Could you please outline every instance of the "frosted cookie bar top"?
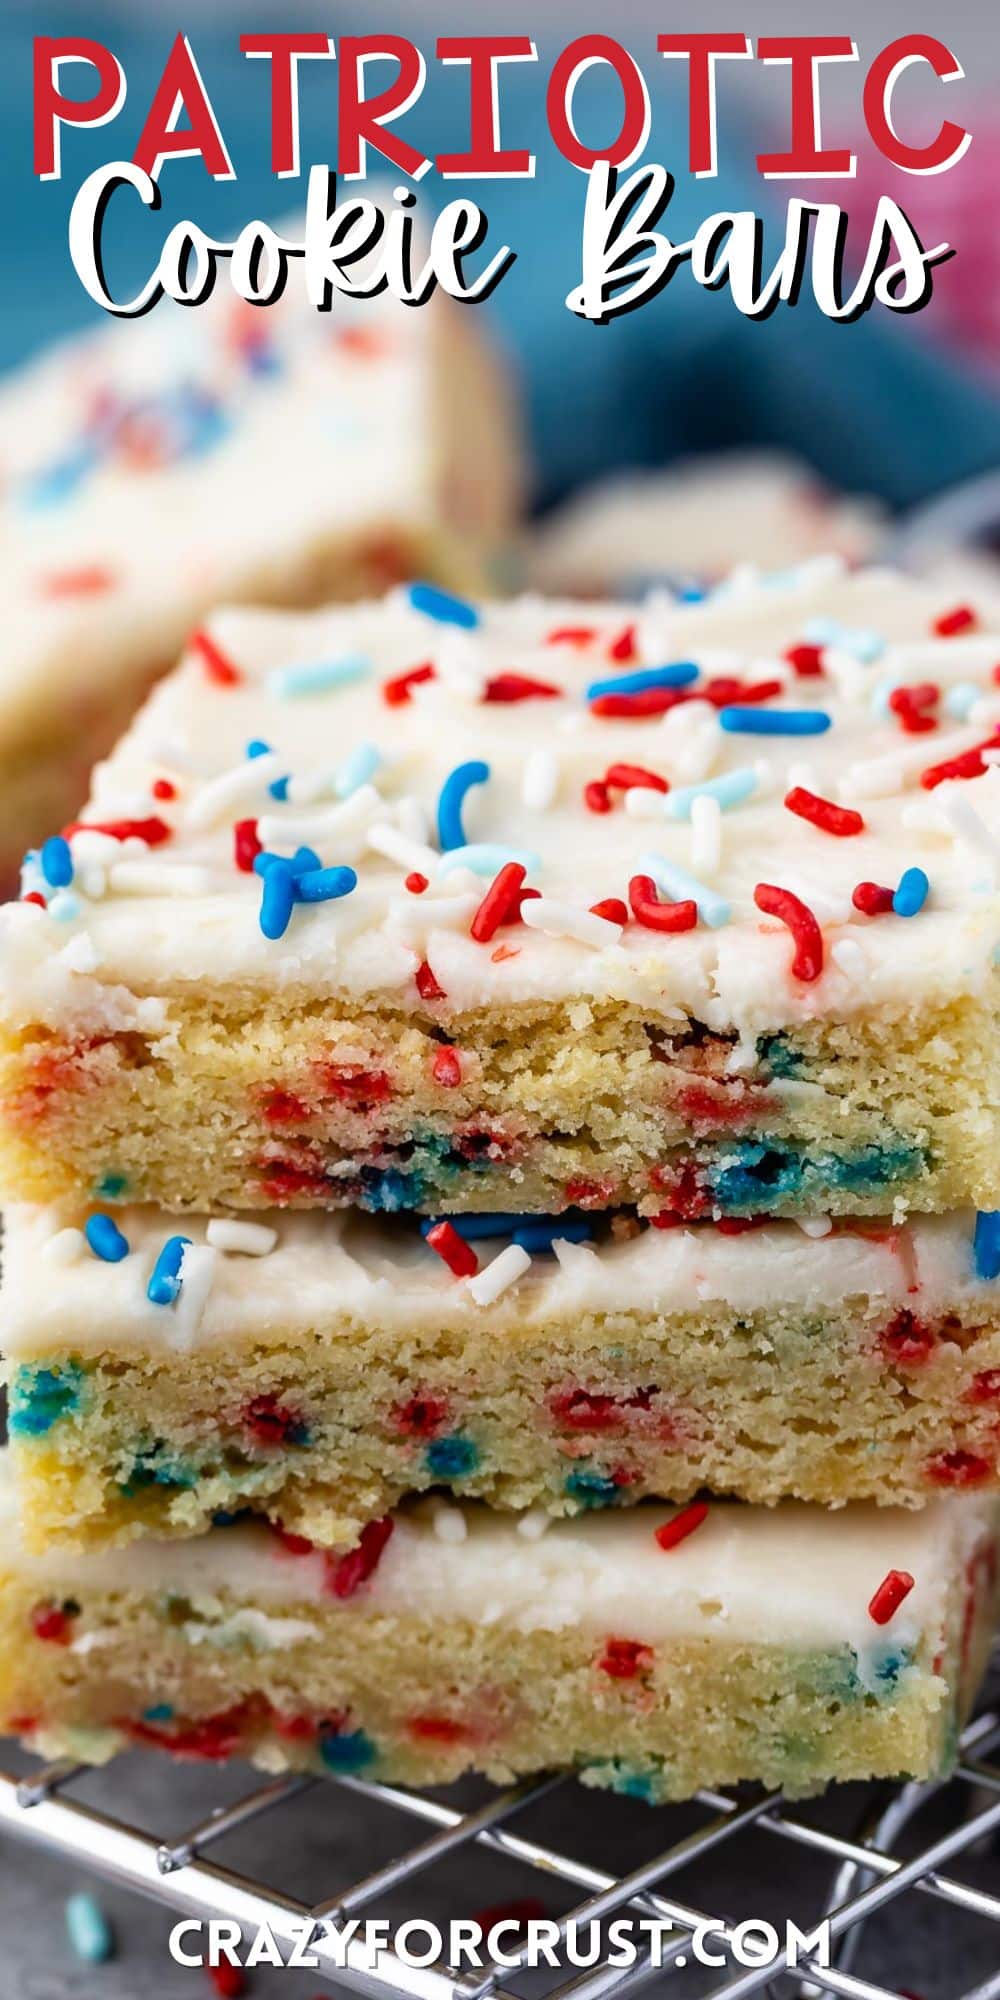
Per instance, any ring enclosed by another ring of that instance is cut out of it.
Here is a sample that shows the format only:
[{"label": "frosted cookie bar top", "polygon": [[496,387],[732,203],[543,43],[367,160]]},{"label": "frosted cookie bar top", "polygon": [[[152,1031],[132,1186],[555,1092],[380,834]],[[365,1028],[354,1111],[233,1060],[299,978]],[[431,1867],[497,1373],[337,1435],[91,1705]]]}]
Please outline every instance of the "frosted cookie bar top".
[{"label": "frosted cookie bar top", "polygon": [[[995,639],[965,628],[971,617],[884,573],[847,577],[823,564],[779,588],[721,592],[704,607],[617,611],[525,601],[481,610],[419,585],[383,604],[303,618],[231,613],[216,619],[97,775],[84,822],[28,861],[25,903],[0,916],[9,1056],[4,1087],[22,1191],[46,1196],[75,1181],[180,1206],[353,1203],[374,1206],[511,1207],[510,1173],[519,1209],[634,1201],[651,1210],[745,1213],[995,1205],[996,1059],[1000,703]],[[211,1159],[197,1138],[211,1119]]]},{"label": "frosted cookie bar top", "polygon": [[641,1232],[633,1217],[472,1217],[416,1227],[414,1220],[270,1213],[251,1222],[168,1217],[129,1208],[77,1217],[15,1207],[6,1213],[3,1307],[12,1446],[27,1531],[35,1544],[52,1538],[89,1546],[148,1533],[194,1535],[247,1504],[324,1546],[347,1546],[406,1495],[440,1486],[505,1507],[538,1506],[555,1515],[658,1497],[683,1501],[703,1488],[770,1503],[783,1498],[919,1503],[943,1489],[1000,1487],[1000,1236],[987,1217],[922,1218],[902,1229],[780,1224],[735,1235],[709,1225]]},{"label": "frosted cookie bar top", "polygon": [[551,1526],[432,1503],[375,1524],[350,1556],[322,1556],[295,1539],[245,1524],[215,1531],[195,1544],[153,1544],[81,1559],[25,1556],[9,1521],[0,1551],[0,1724],[44,1750],[99,1758],[130,1741],[154,1743],[180,1754],[246,1754],[270,1768],[304,1765],[433,1784],[475,1768],[502,1782],[515,1773],[575,1764],[592,1781],[655,1799],[749,1778],[809,1791],[836,1777],[940,1771],[981,1666],[991,1608],[996,1519],[986,1505],[965,1498],[908,1515],[857,1508],[831,1515],[790,1505],[765,1513],[725,1506],[641,1510]]}]

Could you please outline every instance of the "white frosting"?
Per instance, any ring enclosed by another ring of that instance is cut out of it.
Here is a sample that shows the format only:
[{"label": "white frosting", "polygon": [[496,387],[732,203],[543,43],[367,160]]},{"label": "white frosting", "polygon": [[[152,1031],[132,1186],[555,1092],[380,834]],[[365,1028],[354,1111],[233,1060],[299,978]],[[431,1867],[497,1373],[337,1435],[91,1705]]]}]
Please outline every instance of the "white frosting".
[{"label": "white frosting", "polygon": [[[97,770],[88,820],[158,813],[175,831],[160,847],[127,846],[88,896],[87,871],[56,899],[58,917],[28,904],[0,912],[4,1011],[82,1034],[127,1023],[144,1002],[214,984],[298,997],[372,996],[412,1005],[417,964],[426,957],[453,1006],[469,1008],[586,996],[635,1002],[664,1017],[687,1010],[714,1027],[751,1033],[804,1019],[988,991],[1000,928],[1000,768],[961,784],[961,816],[918,782],[924,768],[988,738],[1000,723],[997,637],[930,637],[942,600],[885,572],[843,577],[836,564],[817,563],[779,588],[731,586],[702,607],[678,608],[652,599],[640,613],[529,600],[487,607],[477,631],[459,631],[414,609],[403,591],[383,603],[304,616],[232,611],[215,617],[210,630],[245,678],[237,688],[212,686],[194,655],[158,689],[110,761]],[[694,699],[655,720],[606,720],[591,714],[583,692],[590,681],[675,660],[693,661],[705,675],[785,682],[777,707],[829,712],[826,734],[786,737],[727,733],[709,704]],[[232,823],[258,817],[263,839],[286,855],[304,840],[327,863],[355,867],[359,887],[338,901],[296,907],[284,937],[269,941],[259,928],[260,880],[234,867]],[[695,846],[702,871],[699,927],[678,935],[580,920],[594,901],[625,895],[632,875],[658,871],[671,896],[683,896]],[[520,925],[484,946],[469,936],[469,921],[498,857],[521,852],[562,936]],[[825,970],[812,984],[793,977],[790,932],[754,906],[758,882],[791,888],[814,907],[825,929]],[[265,786],[219,818],[202,810],[206,788],[244,765],[250,739],[269,742],[294,783],[292,802],[274,801]],[[478,876],[430,839],[440,787],[456,765],[485,758],[492,774],[465,799],[464,828]],[[620,760],[647,766],[671,782],[669,796],[633,792],[655,816],[586,810],[582,787]],[[931,896],[918,917],[866,919],[851,906],[852,889],[863,879],[894,886],[909,866],[926,870]],[[725,811],[708,855],[703,823],[685,818],[685,786],[749,770],[754,794]],[[865,832],[838,840],[788,811],[783,796],[805,774],[815,792],[864,811]],[[883,709],[886,686],[930,679],[943,689],[939,728],[914,737]],[[837,623],[823,678],[798,678],[780,655],[820,620]],[[480,697],[490,677],[512,671],[543,678],[564,690],[559,699],[485,705]],[[332,663],[357,663],[358,677],[321,692],[275,694],[275,674]],[[352,795],[295,804],[370,744],[379,767]],[[525,772],[541,741],[559,765],[556,797],[524,803]],[[386,705],[380,683],[429,660],[437,672],[404,706]],[[636,618],[640,657],[623,669],[609,658],[610,643]],[[594,628],[588,647],[545,643],[549,632],[568,625]],[[404,875],[420,864],[434,878],[425,897],[406,893]],[[160,805],[149,788],[163,774],[178,785],[178,799]],[[855,656],[869,633],[886,649],[869,665]],[[946,705],[957,689],[960,720]]]},{"label": "white frosting", "polygon": [[675,579],[724,576],[737,563],[759,565],[764,572],[788,567],[830,550],[855,563],[871,559],[884,535],[885,521],[874,500],[846,499],[824,490],[806,465],[778,453],[732,452],[678,462],[665,471],[628,473],[586,487],[533,531],[524,553],[529,578],[543,590],[617,592],[634,588],[637,579],[669,575]]},{"label": "white frosting", "polygon": [[149,317],[66,342],[0,386],[0,591],[4,607],[4,641],[0,663],[0,730],[47,715],[63,697],[78,703],[119,676],[167,661],[206,607],[232,598],[277,595],[313,557],[341,541],[347,551],[398,533],[433,531],[443,518],[442,457],[447,447],[433,379],[452,331],[448,304],[411,312],[387,295],[363,303],[339,299],[332,314],[317,313],[305,299],[301,269],[293,266],[284,298],[264,313],[242,305],[226,284],[197,312],[162,302]]},{"label": "white frosting", "polygon": [[[271,1619],[278,1613],[314,1605],[343,1616],[369,1612],[530,1632],[573,1628],[646,1642],[703,1638],[805,1651],[853,1647],[864,1679],[875,1673],[880,1659],[926,1637],[936,1651],[942,1636],[948,1595],[972,1548],[997,1516],[996,1504],[969,1495],[937,1500],[918,1512],[855,1505],[834,1513],[789,1502],[770,1510],[714,1502],[705,1521],[671,1549],[661,1549],[654,1534],[677,1510],[654,1503],[555,1522],[540,1540],[521,1536],[517,1519],[470,1503],[460,1509],[468,1532],[444,1542],[435,1531],[436,1502],[422,1502],[399,1516],[372,1577],[349,1599],[332,1596],[323,1555],[292,1556],[269,1530],[250,1524],[213,1531],[196,1541],[135,1544],[103,1553],[26,1555],[20,1547],[11,1500],[0,1497],[0,1566],[37,1580],[39,1589],[81,1595],[101,1589],[182,1595],[200,1607],[199,1626],[218,1593]],[[876,1625],[867,1611],[874,1592],[893,1568],[913,1575],[914,1587],[887,1626]],[[224,1622],[215,1643],[234,1643],[232,1617]],[[279,1624],[272,1643],[290,1642]],[[249,1636],[266,1644],[265,1625]],[[199,1631],[197,1643],[211,1643],[211,1633]]]},{"label": "white frosting", "polygon": [[[49,1257],[46,1246],[64,1235],[58,1211],[14,1206],[6,1212],[2,1304],[5,1351],[13,1361],[52,1353],[231,1347],[235,1344],[320,1331],[330,1341],[353,1339],[358,1328],[517,1328],[520,1334],[576,1321],[582,1313],[698,1314],[720,1303],[737,1312],[785,1310],[822,1317],[830,1303],[853,1300],[892,1310],[1000,1312],[1000,1281],[979,1281],[974,1273],[971,1214],[911,1218],[906,1227],[870,1234],[841,1227],[814,1239],[790,1221],[732,1236],[709,1225],[663,1231],[651,1228],[626,1241],[559,1245],[558,1254],[519,1258],[517,1282],[500,1295],[454,1276],[409,1223],[357,1214],[279,1213],[266,1217],[276,1246],[264,1257],[215,1250],[210,1288],[193,1317],[182,1294],[176,1306],[154,1305],[145,1294],[154,1263],[168,1236],[180,1232],[201,1247],[207,1234],[204,1217],[171,1218],[152,1210],[115,1210],[131,1251],[119,1264],[103,1263],[82,1246],[71,1263]],[[475,1243],[484,1275],[512,1254],[502,1237]]]}]

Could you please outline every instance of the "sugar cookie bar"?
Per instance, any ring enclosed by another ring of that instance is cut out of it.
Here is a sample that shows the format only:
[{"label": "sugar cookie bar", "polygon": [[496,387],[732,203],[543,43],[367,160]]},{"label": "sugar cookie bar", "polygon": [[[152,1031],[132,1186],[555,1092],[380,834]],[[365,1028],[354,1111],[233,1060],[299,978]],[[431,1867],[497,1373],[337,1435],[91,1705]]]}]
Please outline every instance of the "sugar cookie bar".
[{"label": "sugar cookie bar", "polygon": [[836,1778],[934,1774],[947,1767],[985,1656],[995,1589],[996,1507],[966,1495],[911,1513],[855,1507],[836,1514],[786,1503],[774,1512],[716,1503],[676,1511],[656,1505],[553,1525],[430,1501],[374,1525],[352,1555],[326,1555],[254,1523],[214,1530],[195,1544],[153,1543],[82,1557],[25,1555],[9,1516],[0,1542],[0,1729],[20,1735],[43,1752],[99,1760],[132,1741],[198,1757],[246,1756],[267,1768],[306,1767],[436,1785],[475,1769],[500,1782],[544,1768],[577,1767],[587,1781],[656,1801],[750,1778],[805,1794]]},{"label": "sugar cookie bar", "polygon": [[0,701],[0,860],[13,884],[24,846],[67,818],[86,797],[88,770],[113,744],[154,678],[171,666],[189,630],[213,604],[238,600],[304,605],[367,594],[425,570],[458,588],[483,588],[486,561],[517,510],[516,434],[499,374],[470,317],[444,302],[413,313],[389,298],[339,302],[331,315],[307,303],[301,269],[293,266],[283,300],[262,312],[245,305],[227,288],[194,313],[162,301],[149,317],[71,340],[1,384],[4,673]]},{"label": "sugar cookie bar", "polygon": [[8,1196],[150,1200],[169,1209],[280,1206],[520,1212],[631,1205],[667,1217],[872,1213],[1000,1207],[998,638],[975,630],[975,616],[885,572],[849,577],[822,563],[780,588],[735,587],[687,611],[653,601],[637,613],[525,601],[479,609],[419,584],[381,603],[305,616],[231,612],[215,619],[98,773],[83,822],[28,857],[24,901],[0,913],[0,1172]]},{"label": "sugar cookie bar", "polygon": [[88,1219],[86,1237],[52,1212],[11,1209],[6,1216],[2,1310],[10,1400],[9,1427],[26,1534],[36,1546],[54,1538],[86,1547],[151,1533],[193,1535],[248,1506],[325,1547],[356,1545],[366,1525],[409,1495],[437,1487],[503,1507],[563,1514],[657,1497],[681,1501],[703,1489],[769,1504],[784,1498],[919,1504],[945,1488],[1000,1488],[1000,1246],[972,1216],[916,1219],[909,1228],[843,1226],[816,1237],[787,1222],[733,1236],[710,1225],[642,1232],[633,1218],[470,1218],[432,1228],[426,1242],[412,1219],[272,1214],[252,1223],[185,1218],[183,1238],[165,1215],[126,1209]]}]

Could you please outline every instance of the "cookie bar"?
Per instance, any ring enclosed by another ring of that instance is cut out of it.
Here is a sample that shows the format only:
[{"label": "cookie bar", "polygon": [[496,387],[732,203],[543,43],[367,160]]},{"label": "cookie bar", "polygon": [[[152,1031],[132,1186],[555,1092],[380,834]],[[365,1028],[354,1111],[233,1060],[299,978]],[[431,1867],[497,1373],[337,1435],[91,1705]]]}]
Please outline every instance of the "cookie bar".
[{"label": "cookie bar", "polygon": [[96,781],[83,821],[27,860],[24,901],[0,913],[0,1171],[9,1196],[149,1200],[169,1209],[354,1206],[377,1210],[554,1212],[622,1205],[677,1218],[999,1207],[1000,813],[998,639],[975,629],[975,615],[884,572],[847,576],[821,563],[779,588],[735,587],[687,611],[653,602],[637,613],[525,601],[479,608],[417,584],[378,604],[305,616],[223,613],[154,696]]},{"label": "cookie bar", "polygon": [[682,587],[726,576],[737,565],[753,565],[765,573],[783,570],[819,555],[836,553],[852,565],[872,561],[886,533],[883,508],[873,499],[841,496],[827,489],[809,466],[781,453],[736,450],[675,462],[666,471],[629,471],[584,488],[528,532],[524,547],[525,576],[532,586],[550,593],[632,595],[654,583]]},{"label": "cookie bar", "polygon": [[195,1757],[246,1756],[267,1768],[301,1767],[433,1785],[474,1769],[501,1783],[521,1773],[572,1766],[589,1782],[654,1800],[750,1778],[805,1794],[836,1778],[934,1774],[946,1767],[984,1660],[995,1588],[996,1508],[967,1495],[913,1513],[855,1507],[836,1515],[787,1503],[775,1511],[703,1503],[679,1512],[656,1505],[556,1524],[430,1501],[371,1525],[359,1550],[337,1557],[254,1523],[216,1529],[196,1543],[151,1543],[79,1557],[25,1555],[8,1516],[0,1546],[0,1726],[42,1751],[98,1761],[132,1741]]},{"label": "cookie bar", "polygon": [[437,1486],[499,1506],[565,1514],[652,1496],[684,1501],[702,1488],[759,1502],[865,1499],[914,1505],[947,1488],[1000,1488],[1000,1244],[971,1216],[919,1219],[900,1229],[780,1223],[734,1236],[709,1224],[662,1231],[627,1218],[467,1218],[433,1226],[425,1241],[413,1219],[271,1214],[254,1221],[185,1219],[183,1237],[163,1214],[127,1209],[86,1218],[86,1235],[53,1211],[7,1211],[2,1306],[12,1446],[26,1535],[84,1545],[204,1531],[216,1516],[249,1507],[323,1546],[349,1546],[405,1497]]},{"label": "cookie bar", "polygon": [[515,429],[498,371],[467,316],[445,302],[411,313],[389,297],[339,302],[331,316],[307,304],[301,272],[293,271],[283,300],[262,312],[221,291],[195,313],[162,302],[150,317],[69,341],[0,386],[5,674],[0,701],[0,860],[13,886],[24,846],[67,818],[86,796],[89,769],[113,744],[154,678],[171,666],[188,632],[212,605],[233,600],[305,604],[372,593],[425,569],[459,588],[482,587],[488,559],[516,512]]}]

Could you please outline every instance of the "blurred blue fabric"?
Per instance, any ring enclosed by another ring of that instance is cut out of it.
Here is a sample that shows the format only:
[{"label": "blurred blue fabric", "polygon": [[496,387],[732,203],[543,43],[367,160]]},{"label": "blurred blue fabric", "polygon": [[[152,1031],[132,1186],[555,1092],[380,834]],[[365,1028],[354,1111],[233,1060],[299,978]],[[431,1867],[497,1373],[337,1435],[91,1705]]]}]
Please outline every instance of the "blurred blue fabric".
[{"label": "blurred blue fabric", "polygon": [[[420,204],[438,204],[465,190],[487,210],[491,243],[510,242],[518,257],[485,310],[513,356],[526,396],[539,503],[548,503],[583,481],[622,466],[660,465],[680,454],[748,444],[789,447],[837,485],[874,492],[900,508],[1000,462],[1000,401],[993,386],[930,346],[918,316],[893,319],[879,308],[851,327],[826,322],[808,298],[759,325],[741,319],[727,292],[705,294],[683,267],[659,299],[602,328],[579,321],[564,304],[578,276],[585,178],[557,155],[544,126],[544,92],[551,49],[540,35],[540,62],[504,68],[503,139],[537,152],[537,177],[531,182],[441,182],[432,171],[420,185]],[[0,28],[0,170],[6,258],[0,317],[0,365],[9,365],[59,334],[100,317],[79,286],[65,243],[71,197],[84,176],[105,159],[130,155],[174,33],[187,27],[238,173],[236,183],[213,185],[198,161],[167,164],[161,178],[163,210],[151,218],[125,192],[111,212],[112,275],[146,275],[169,223],[188,215],[227,236],[256,214],[272,218],[295,208],[305,184],[271,178],[268,161],[269,69],[239,56],[238,33],[275,25],[273,7],[251,0],[234,15],[199,17],[198,9],[121,12],[102,1],[42,9],[9,0]],[[114,124],[91,132],[63,132],[63,180],[39,184],[31,174],[31,43],[34,32],[88,34],[109,43],[126,66],[128,102]],[[719,180],[693,181],[686,176],[686,95],[675,64],[663,64],[655,80],[653,136],[647,153],[675,169],[680,179],[664,225],[675,240],[687,239],[708,212],[733,206],[782,211],[789,184],[777,191],[723,159]],[[355,5],[295,8],[295,25],[321,25],[334,34],[378,27],[412,32],[429,55],[427,89],[404,129],[430,152],[463,145],[467,130],[467,71],[437,66],[425,18],[418,31],[411,10],[387,4],[374,17]],[[301,160],[326,163],[334,158],[336,65],[310,62],[301,66]],[[588,130],[614,129],[617,93],[592,71],[579,97]],[[776,255],[783,231],[775,219],[768,240]],[[470,4],[468,27],[482,25]],[[551,45],[568,39],[568,22]]]}]

